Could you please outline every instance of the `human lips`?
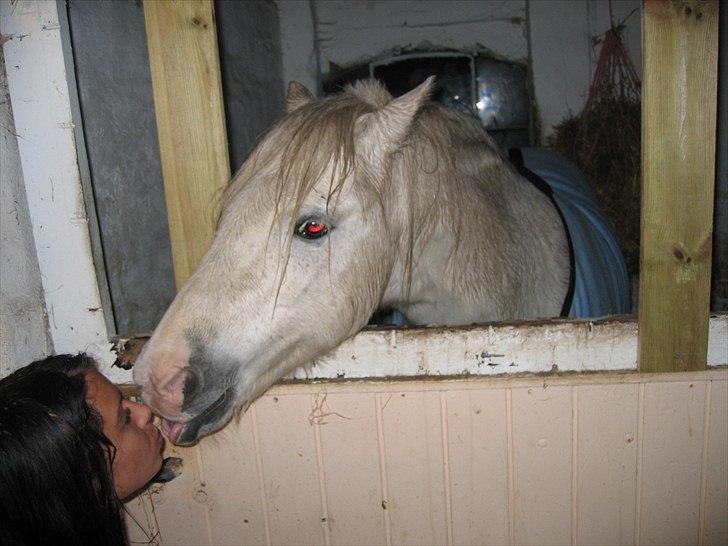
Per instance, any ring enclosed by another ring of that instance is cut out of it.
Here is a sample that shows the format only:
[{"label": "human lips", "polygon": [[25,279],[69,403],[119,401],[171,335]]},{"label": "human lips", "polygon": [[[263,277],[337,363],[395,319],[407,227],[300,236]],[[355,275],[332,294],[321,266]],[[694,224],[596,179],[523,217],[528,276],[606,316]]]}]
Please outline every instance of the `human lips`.
[{"label": "human lips", "polygon": [[160,452],[163,447],[164,443],[164,437],[161,432],[157,427],[154,427],[155,434],[156,436],[155,440],[157,445],[159,446],[159,451],[160,449]]}]

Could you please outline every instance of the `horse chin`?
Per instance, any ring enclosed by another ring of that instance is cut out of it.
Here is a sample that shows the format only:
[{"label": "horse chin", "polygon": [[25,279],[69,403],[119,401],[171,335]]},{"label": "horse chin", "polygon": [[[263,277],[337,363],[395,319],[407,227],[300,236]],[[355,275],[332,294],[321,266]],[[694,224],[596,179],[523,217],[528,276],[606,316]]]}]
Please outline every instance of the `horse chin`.
[{"label": "horse chin", "polygon": [[235,407],[233,390],[231,386],[223,392],[220,397],[203,411],[189,421],[183,422],[173,421],[162,417],[161,424],[161,431],[173,444],[184,446],[194,444],[200,438],[221,428],[229,421]]}]

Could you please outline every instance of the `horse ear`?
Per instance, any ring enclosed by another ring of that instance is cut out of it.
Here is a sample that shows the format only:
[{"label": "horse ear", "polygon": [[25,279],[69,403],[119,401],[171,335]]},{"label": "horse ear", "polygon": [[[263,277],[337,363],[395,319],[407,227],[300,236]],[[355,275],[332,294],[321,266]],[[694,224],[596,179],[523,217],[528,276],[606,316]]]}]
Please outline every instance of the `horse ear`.
[{"label": "horse ear", "polygon": [[288,92],[286,100],[286,112],[290,113],[302,106],[314,100],[314,98],[310,91],[303,85],[296,81],[290,81],[288,88]]},{"label": "horse ear", "polygon": [[424,82],[414,89],[390,102],[382,109],[372,114],[370,119],[366,121],[366,132],[370,134],[373,142],[384,147],[386,154],[394,151],[405,139],[418,112],[429,98],[434,84],[435,76],[430,76]]}]

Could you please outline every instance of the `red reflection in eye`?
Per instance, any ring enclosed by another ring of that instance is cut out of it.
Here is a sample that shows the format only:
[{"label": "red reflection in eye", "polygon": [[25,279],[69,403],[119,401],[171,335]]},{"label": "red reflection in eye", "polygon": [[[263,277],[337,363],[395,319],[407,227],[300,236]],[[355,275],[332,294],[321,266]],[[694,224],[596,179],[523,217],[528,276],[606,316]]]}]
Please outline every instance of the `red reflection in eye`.
[{"label": "red reflection in eye", "polygon": [[325,230],[326,226],[323,224],[311,222],[306,227],[306,231],[311,234],[317,234]]},{"label": "red reflection in eye", "polygon": [[309,240],[322,238],[329,233],[329,226],[325,223],[312,220],[307,220],[302,222],[297,226],[296,231],[297,235],[305,239],[309,239]]}]

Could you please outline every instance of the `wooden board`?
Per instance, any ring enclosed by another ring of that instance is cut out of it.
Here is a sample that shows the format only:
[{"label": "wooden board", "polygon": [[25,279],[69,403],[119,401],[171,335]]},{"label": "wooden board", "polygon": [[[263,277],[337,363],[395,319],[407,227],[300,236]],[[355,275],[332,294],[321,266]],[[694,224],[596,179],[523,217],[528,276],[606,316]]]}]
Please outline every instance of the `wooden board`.
[{"label": "wooden board", "polygon": [[192,272],[212,240],[219,198],[230,177],[230,172],[221,84],[216,30],[213,5],[210,0],[169,0],[143,3],[156,115],[176,283],[178,289]]},{"label": "wooden board", "polygon": [[273,386],[242,418],[191,448],[166,451],[184,459],[181,476],[126,505],[136,520],[128,519],[131,539],[144,542],[157,535],[161,544],[631,544],[725,544],[728,464],[727,420],[728,416],[728,369],[699,372],[654,374],[576,374],[559,377],[479,378],[444,380],[324,382]]},{"label": "wooden board", "polygon": [[718,24],[718,0],[646,0],[644,4],[643,29],[642,165],[642,206],[641,229],[639,357],[641,371],[678,371],[706,369],[713,210],[717,82]]}]

